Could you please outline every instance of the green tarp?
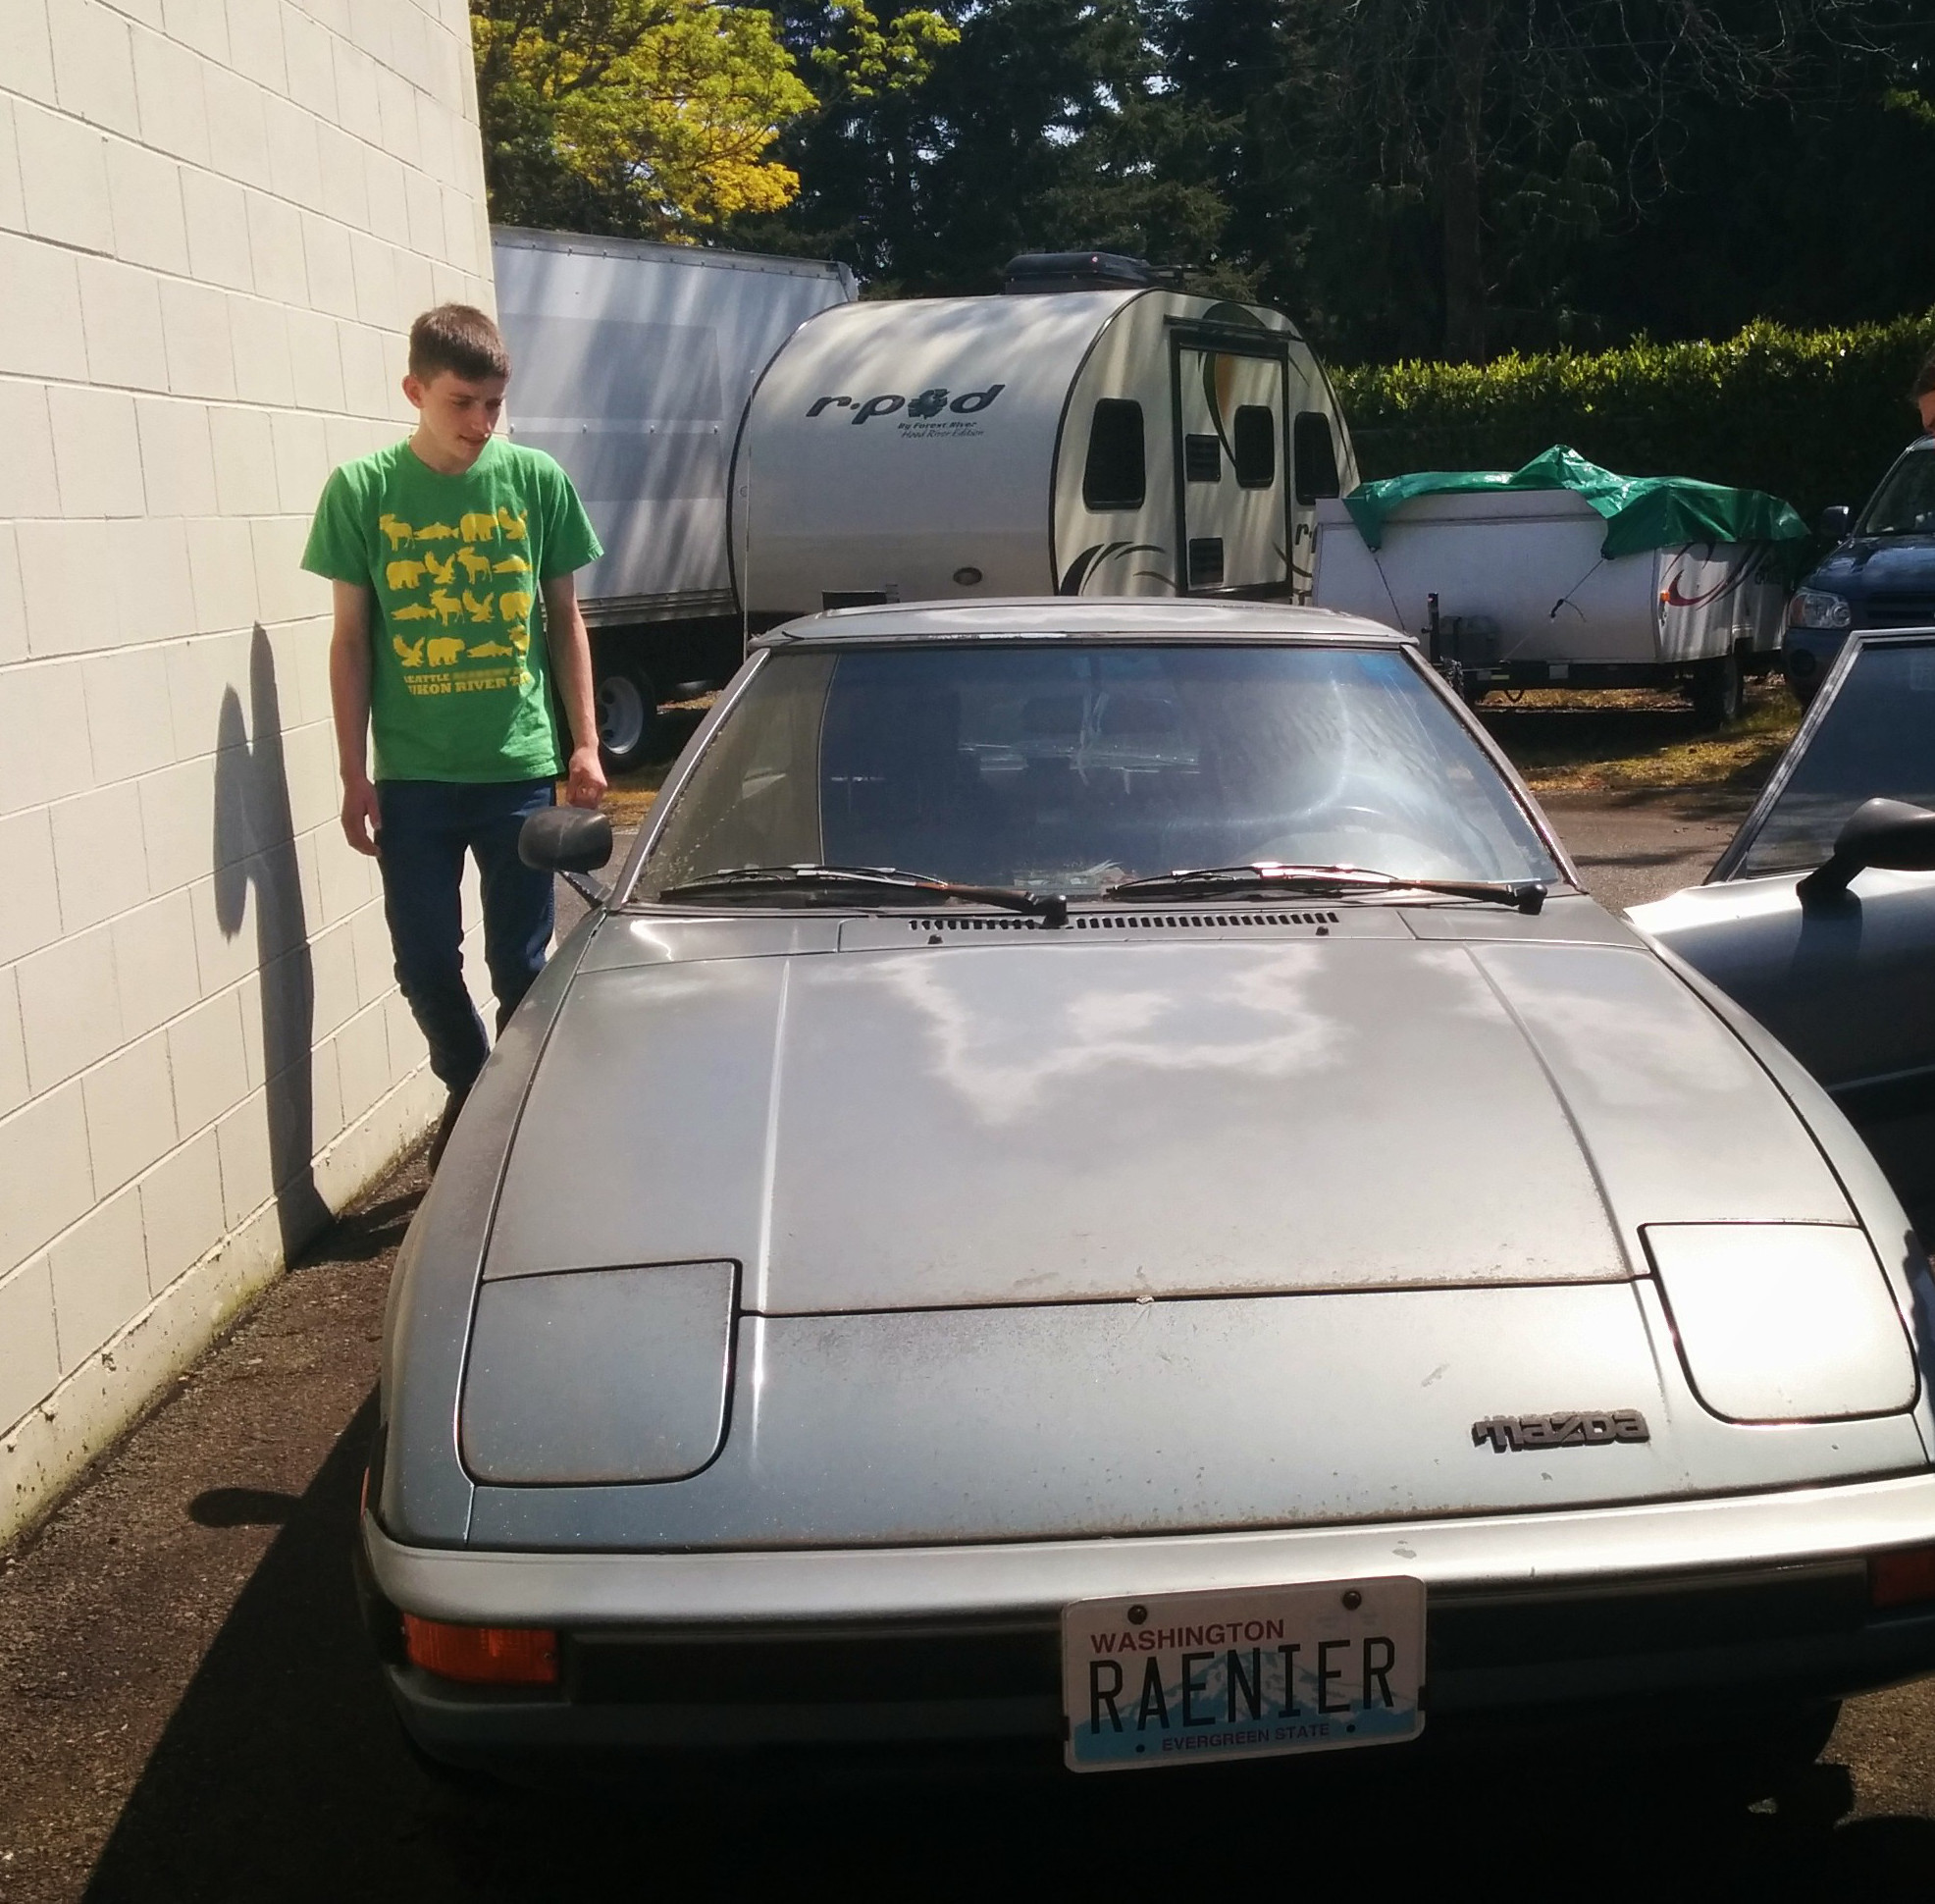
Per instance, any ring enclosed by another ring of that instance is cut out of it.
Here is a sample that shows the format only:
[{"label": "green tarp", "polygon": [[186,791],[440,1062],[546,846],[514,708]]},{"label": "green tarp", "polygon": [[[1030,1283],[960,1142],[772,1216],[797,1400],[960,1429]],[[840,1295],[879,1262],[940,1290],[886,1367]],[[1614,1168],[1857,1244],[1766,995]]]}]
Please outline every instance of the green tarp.
[{"label": "green tarp", "polygon": [[1768,494],[1677,477],[1628,478],[1593,464],[1565,446],[1555,446],[1514,472],[1487,471],[1421,472],[1364,483],[1343,500],[1368,548],[1381,548],[1386,522],[1398,507],[1415,498],[1434,494],[1568,490],[1584,499],[1607,523],[1601,555],[1609,559],[1651,549],[1702,542],[1768,543],[1779,545],[1794,581],[1808,562],[1812,542],[1807,526],[1790,503]]}]

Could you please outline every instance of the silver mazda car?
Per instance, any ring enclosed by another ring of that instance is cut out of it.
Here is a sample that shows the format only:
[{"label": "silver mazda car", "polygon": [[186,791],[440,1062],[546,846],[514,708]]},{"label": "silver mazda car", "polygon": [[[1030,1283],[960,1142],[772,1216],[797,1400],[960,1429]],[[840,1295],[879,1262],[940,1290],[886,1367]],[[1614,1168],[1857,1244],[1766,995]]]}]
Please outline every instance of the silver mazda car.
[{"label": "silver mazda car", "polygon": [[576,1751],[978,1742],[1055,1754],[1082,1773],[1359,1748],[1558,1722],[1668,1740],[1713,1726],[1811,1757],[1840,1696],[1935,1668],[1935,1420],[1920,1371],[1935,1325],[1929,1270],[1893,1190],[1839,1110],[1782,1046],[1673,953],[1595,904],[1511,769],[1407,639],[1369,622],[1290,607],[1051,601],[832,611],[765,635],[681,758],[615,883],[593,887],[610,833],[595,815],[534,820],[526,856],[578,877],[597,901],[507,1028],[398,1258],[359,1555],[368,1615],[407,1730],[434,1761],[512,1770]]}]

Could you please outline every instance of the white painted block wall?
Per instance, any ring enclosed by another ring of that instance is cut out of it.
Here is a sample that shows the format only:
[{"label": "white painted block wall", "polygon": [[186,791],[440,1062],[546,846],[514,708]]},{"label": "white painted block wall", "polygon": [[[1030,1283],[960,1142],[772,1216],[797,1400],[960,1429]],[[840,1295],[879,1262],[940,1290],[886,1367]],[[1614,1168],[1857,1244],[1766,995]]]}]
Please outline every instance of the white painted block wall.
[{"label": "white painted block wall", "polygon": [[395,438],[409,414],[398,390],[409,319],[447,297],[491,305],[490,251],[464,0],[0,0],[0,1538],[40,1509],[318,1225],[422,1127],[442,1099],[393,981],[375,871],[340,840],[327,691],[327,588],[296,567],[307,520],[329,466]]}]

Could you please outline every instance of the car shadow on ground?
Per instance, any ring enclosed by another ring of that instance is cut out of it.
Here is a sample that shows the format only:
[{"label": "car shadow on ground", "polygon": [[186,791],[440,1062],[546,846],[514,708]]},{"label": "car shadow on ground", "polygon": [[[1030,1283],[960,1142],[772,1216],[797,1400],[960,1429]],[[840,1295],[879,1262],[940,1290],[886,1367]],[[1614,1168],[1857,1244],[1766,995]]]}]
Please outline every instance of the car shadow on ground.
[{"label": "car shadow on ground", "polygon": [[1540,805],[1556,820],[1582,807],[1602,815],[1660,814],[1683,821],[1710,821],[1736,827],[1748,815],[1759,791],[1755,786],[1717,784],[1713,785],[1661,788],[1554,789],[1535,793]]},{"label": "car shadow on ground", "polygon": [[1329,1874],[1325,1887],[1437,1883],[1454,1875],[1603,1891],[1617,1883],[1768,1897],[1841,1892],[1868,1883],[1919,1895],[1935,1860],[1935,1823],[1903,1817],[1849,1821],[1850,1781],[1841,1767],[1820,1766],[1770,1811],[1703,1792],[1684,1772],[1584,1760],[1549,1746],[1505,1745],[1459,1759],[1362,1755],[1138,1779],[956,1769],[950,1777],[901,1762],[867,1770],[739,1763],[697,1779],[647,1775],[580,1789],[451,1788],[424,1773],[402,1743],[359,1625],[347,1560],[375,1402],[363,1406],[285,1521],[166,1727],[97,1865],[85,1895],[96,1904],[259,1899],[438,1900],[588,1896],[652,1887],[703,1895],[798,1884],[810,1873],[855,1893],[934,1889],[1058,1890],[1221,1870],[1244,1882]]}]

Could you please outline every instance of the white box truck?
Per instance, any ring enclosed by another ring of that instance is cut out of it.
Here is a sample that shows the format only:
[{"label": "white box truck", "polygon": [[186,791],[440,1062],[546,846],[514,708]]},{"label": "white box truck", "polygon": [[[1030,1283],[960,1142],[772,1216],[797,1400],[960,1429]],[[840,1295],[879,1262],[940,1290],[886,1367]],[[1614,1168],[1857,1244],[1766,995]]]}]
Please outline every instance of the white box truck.
[{"label": "white box truck", "polygon": [[739,422],[757,379],[800,323],[856,295],[854,278],[841,264],[499,227],[492,234],[498,314],[515,368],[507,406],[509,435],[553,454],[572,477],[605,550],[604,557],[580,577],[580,595],[593,641],[600,729],[609,764],[623,769],[649,753],[657,704],[728,678],[743,658],[743,630],[726,555],[728,469]]}]

